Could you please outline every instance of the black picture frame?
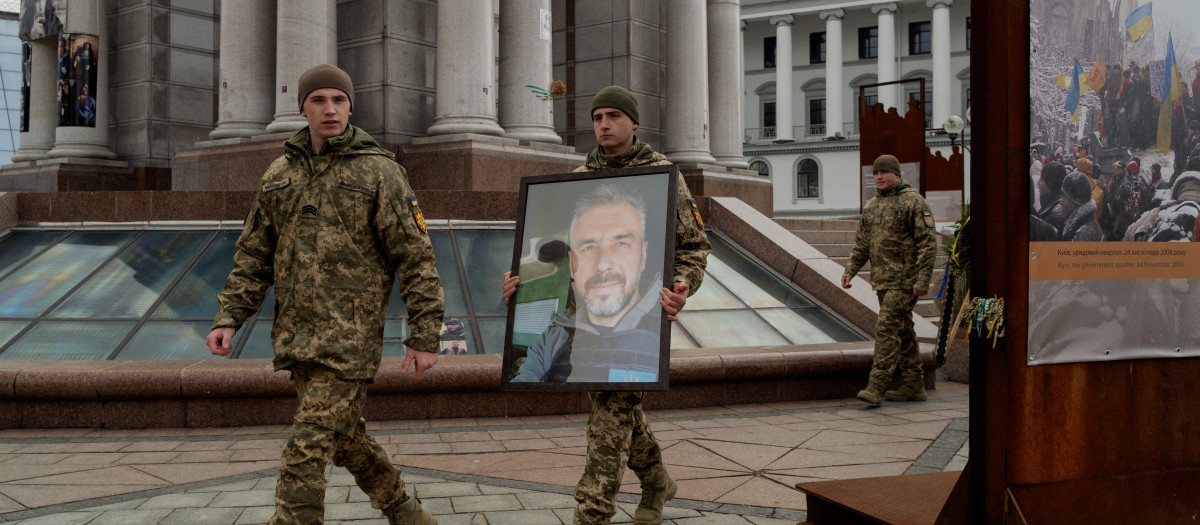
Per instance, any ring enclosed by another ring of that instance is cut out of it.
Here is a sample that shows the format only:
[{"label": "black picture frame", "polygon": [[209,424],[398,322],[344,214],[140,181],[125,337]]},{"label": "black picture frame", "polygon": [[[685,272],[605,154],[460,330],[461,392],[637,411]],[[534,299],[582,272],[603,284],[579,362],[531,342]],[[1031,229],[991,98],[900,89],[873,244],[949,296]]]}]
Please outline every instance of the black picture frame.
[{"label": "black picture frame", "polygon": [[[666,165],[647,167],[526,177],[521,179],[512,273],[523,278],[508,307],[502,374],[502,391],[577,391],[610,390],[666,391],[669,384],[670,322],[659,304],[659,290],[673,282],[678,167]],[[641,253],[639,277],[631,286],[628,276],[634,257],[618,239],[629,239],[633,216],[623,211],[636,209],[627,198],[630,194],[639,195],[644,206],[643,236],[632,249]],[[574,276],[580,274],[602,287],[618,287],[616,291],[598,292],[594,306],[583,298],[576,309]],[[577,236],[579,229],[595,224],[594,237]],[[591,320],[597,315],[607,317],[608,329]],[[623,346],[620,350],[603,348],[610,344]],[[575,347],[577,338],[587,341],[582,347]],[[602,273],[616,279],[611,281],[596,275]],[[580,206],[579,222],[572,220]],[[543,349],[530,355],[530,348]],[[569,342],[564,353],[561,342]],[[549,349],[557,341],[559,348]]]}]

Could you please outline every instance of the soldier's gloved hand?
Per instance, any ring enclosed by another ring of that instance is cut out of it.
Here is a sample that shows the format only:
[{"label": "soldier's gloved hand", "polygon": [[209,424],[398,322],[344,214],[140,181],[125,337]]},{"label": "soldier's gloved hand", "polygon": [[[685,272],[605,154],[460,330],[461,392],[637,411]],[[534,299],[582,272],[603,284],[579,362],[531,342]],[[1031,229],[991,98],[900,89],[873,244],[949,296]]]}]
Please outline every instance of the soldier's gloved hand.
[{"label": "soldier's gloved hand", "polygon": [[229,354],[232,349],[232,339],[236,329],[229,327],[217,327],[206,337],[206,344],[209,348],[212,354],[219,356],[224,356]]},{"label": "soldier's gloved hand", "polygon": [[431,352],[427,352],[408,348],[402,366],[402,373],[407,373],[411,364],[415,363],[415,373],[413,377],[414,380],[420,380],[424,378],[425,371],[433,367],[438,360],[438,354]]},{"label": "soldier's gloved hand", "polygon": [[674,282],[673,289],[663,288],[660,292],[660,297],[662,297],[660,304],[668,316],[668,321],[677,321],[677,315],[683,308],[686,303],[687,297],[688,284],[683,282]]},{"label": "soldier's gloved hand", "polygon": [[503,273],[504,282],[503,280],[503,295],[502,295],[505,305],[508,305],[511,298],[520,282],[520,276],[511,276],[511,271]]}]

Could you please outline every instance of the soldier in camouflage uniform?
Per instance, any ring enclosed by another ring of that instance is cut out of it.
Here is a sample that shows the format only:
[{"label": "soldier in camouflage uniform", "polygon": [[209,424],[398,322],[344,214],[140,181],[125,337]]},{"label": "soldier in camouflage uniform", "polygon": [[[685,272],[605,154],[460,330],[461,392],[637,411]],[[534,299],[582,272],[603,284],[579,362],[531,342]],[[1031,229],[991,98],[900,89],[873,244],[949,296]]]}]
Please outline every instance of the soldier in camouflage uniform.
[{"label": "soldier in camouflage uniform", "polygon": [[[894,156],[882,155],[874,162],[873,173],[878,192],[864,207],[856,240],[845,272],[841,279],[843,288],[851,288],[851,280],[869,259],[871,266],[871,281],[880,303],[876,329],[874,360],[867,387],[857,394],[857,399],[879,406],[884,396],[893,401],[925,401],[927,397],[923,383],[923,373],[912,315],[918,297],[925,295],[931,281],[936,247],[933,218],[928,204],[918,192],[900,178],[900,164]],[[885,386],[898,367],[905,383],[900,389],[884,391]]]},{"label": "soldier in camouflage uniform", "polygon": [[362,412],[367,384],[373,380],[381,361],[384,326],[390,292],[397,274],[401,279],[401,295],[407,306],[411,330],[403,370],[415,362],[417,380],[435,363],[444,307],[443,294],[424,220],[401,166],[364,131],[347,123],[353,106],[353,87],[347,73],[327,64],[307,70],[300,78],[297,102],[309,125],[284,143],[285,154],[268,167],[237,244],[234,268],[218,298],[219,310],[206,342],[215,355],[228,355],[235,330],[259,308],[269,288],[274,284],[277,310],[271,335],[275,370],[290,370],[300,402],[282,460],[276,495],[276,511],[269,524],[322,524],[325,487],[324,469],[330,460],[352,473],[374,508],[381,509],[392,524],[437,524],[414,497],[406,494],[400,471],[390,463],[387,453],[366,433]]},{"label": "soldier in camouflage uniform", "polygon": [[[588,445],[585,470],[574,494],[578,502],[573,523],[587,525],[608,523],[616,511],[615,501],[626,464],[634,471],[641,483],[642,497],[634,516],[634,524],[661,524],[664,503],[675,496],[677,487],[662,463],[661,451],[641,407],[646,392],[622,391],[589,392],[593,408],[586,430]],[[584,165],[575,172],[671,164],[666,158],[632,135],[638,126],[638,106],[636,94],[617,86],[610,86],[597,93],[591,105],[594,130],[599,146],[587,155]],[[684,179],[681,174],[677,183],[676,243],[674,259],[674,286],[660,289],[661,305],[671,321],[675,321],[687,298],[701,286],[707,257],[711,247],[703,230],[703,223]],[[505,273],[504,297],[507,304],[519,283],[519,277]]]}]

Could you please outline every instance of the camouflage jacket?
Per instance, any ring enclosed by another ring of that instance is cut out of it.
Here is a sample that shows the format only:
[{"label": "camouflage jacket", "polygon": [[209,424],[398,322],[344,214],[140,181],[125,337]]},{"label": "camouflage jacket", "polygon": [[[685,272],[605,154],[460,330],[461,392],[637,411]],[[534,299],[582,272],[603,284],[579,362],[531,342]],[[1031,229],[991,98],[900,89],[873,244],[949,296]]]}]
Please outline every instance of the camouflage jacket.
[{"label": "camouflage jacket", "polygon": [[933,220],[929,205],[917,191],[902,180],[892,187],[878,192],[877,196],[868,201],[863,211],[854,246],[844,275],[853,276],[870,260],[872,286],[874,290],[898,289],[928,289],[932,277],[936,248]]},{"label": "camouflage jacket", "polygon": [[[682,174],[677,179],[676,216],[676,243],[674,257],[674,281],[688,283],[688,296],[694,294],[702,284],[707,257],[711,250],[711,246],[704,231],[702,222],[698,222],[699,214]],[[635,138],[634,143],[628,151],[618,155],[609,155],[602,153],[599,146],[587,155],[585,163],[574,171],[578,172],[650,166],[671,165],[664,155],[654,151],[649,145]]]},{"label": "camouflage jacket", "polygon": [[219,309],[213,327],[238,327],[258,309],[270,285],[275,285],[276,313],[271,336],[275,369],[286,369],[298,363],[316,363],[330,368],[346,379],[373,379],[381,360],[383,333],[389,297],[396,274],[401,280],[400,293],[407,306],[411,333],[404,345],[418,350],[436,352],[444,309],[444,298],[432,248],[416,198],[395,158],[360,128],[349,126],[346,132],[327,141],[319,157],[311,152],[307,127],[285,142],[285,153],[268,167],[236,245],[235,266],[218,297]]}]

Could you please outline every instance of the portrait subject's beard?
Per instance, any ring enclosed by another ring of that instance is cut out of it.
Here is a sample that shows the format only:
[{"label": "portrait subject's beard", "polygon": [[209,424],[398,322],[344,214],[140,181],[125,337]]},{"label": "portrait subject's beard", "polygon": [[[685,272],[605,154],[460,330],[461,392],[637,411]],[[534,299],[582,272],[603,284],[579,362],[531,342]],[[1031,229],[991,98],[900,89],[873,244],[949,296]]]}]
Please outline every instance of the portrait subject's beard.
[{"label": "portrait subject's beard", "polygon": [[[624,275],[615,271],[609,271],[592,277],[584,284],[585,292],[584,303],[590,315],[597,317],[607,317],[615,315],[627,306],[632,300],[634,291],[626,280]],[[603,284],[615,281],[620,284],[619,293],[612,295],[605,299],[594,297],[589,293],[593,286]]]}]

